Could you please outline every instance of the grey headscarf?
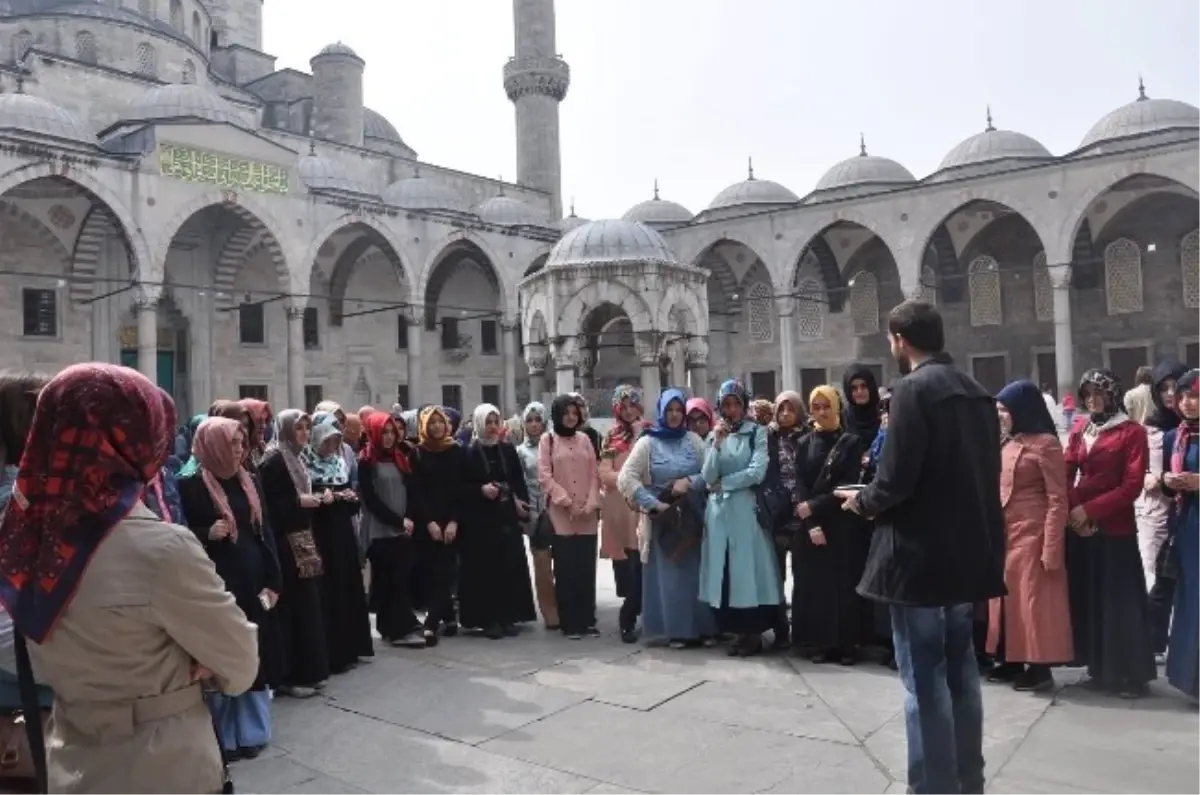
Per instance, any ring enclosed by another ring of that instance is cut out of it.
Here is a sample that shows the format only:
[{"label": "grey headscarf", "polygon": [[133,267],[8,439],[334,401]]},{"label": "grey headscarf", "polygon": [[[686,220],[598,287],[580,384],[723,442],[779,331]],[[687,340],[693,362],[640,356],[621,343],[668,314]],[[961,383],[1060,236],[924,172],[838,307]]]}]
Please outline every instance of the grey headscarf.
[{"label": "grey headscarf", "polygon": [[307,413],[298,409],[284,409],[275,416],[273,438],[268,446],[267,450],[277,449],[283,458],[290,476],[298,494],[311,494],[311,484],[306,468],[299,459],[298,455],[303,447],[296,442],[295,431],[296,424],[303,419],[308,420],[311,426],[312,419]]}]

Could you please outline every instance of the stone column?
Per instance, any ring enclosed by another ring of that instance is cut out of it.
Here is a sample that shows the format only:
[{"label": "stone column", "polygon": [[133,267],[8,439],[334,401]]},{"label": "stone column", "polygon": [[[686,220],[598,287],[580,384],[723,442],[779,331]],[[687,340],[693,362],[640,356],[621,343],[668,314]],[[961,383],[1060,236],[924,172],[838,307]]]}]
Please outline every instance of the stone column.
[{"label": "stone column", "polygon": [[1056,379],[1060,401],[1063,396],[1074,393],[1077,387],[1075,368],[1073,358],[1073,340],[1071,320],[1070,285],[1070,263],[1048,266],[1053,288],[1053,312],[1056,370]]},{"label": "stone column", "polygon": [[138,334],[137,361],[139,372],[157,385],[158,334],[157,315],[158,294],[145,292],[136,299],[134,307]]},{"label": "stone column", "polygon": [[670,386],[682,388],[686,386],[687,376],[686,353],[686,342],[681,339],[673,342],[670,349]]},{"label": "stone column", "polygon": [[797,379],[798,375],[795,358],[794,327],[793,317],[794,307],[794,301],[789,297],[777,299],[780,329],[779,337],[782,363],[781,381],[782,391],[795,391],[797,387]]},{"label": "stone column", "polygon": [[555,388],[556,394],[563,394],[575,391],[575,371],[576,365],[575,356],[568,352],[560,352],[554,356],[556,375]]},{"label": "stone column", "polygon": [[708,399],[709,397],[707,366],[708,346],[706,340],[696,338],[689,341],[686,353],[686,361],[688,385],[693,396]]},{"label": "stone column", "polygon": [[581,389],[586,390],[594,389],[596,385],[595,380],[595,368],[597,364],[597,350],[589,345],[584,347],[580,350],[578,359],[579,375],[581,385]]},{"label": "stone column", "polygon": [[504,375],[502,399],[505,405],[500,407],[503,416],[508,416],[511,411],[520,411],[522,407],[516,405],[517,401],[516,375],[517,343],[516,336],[517,326],[515,320],[509,320],[501,323]]},{"label": "stone column", "polygon": [[304,306],[288,306],[286,310],[287,322],[287,364],[288,406],[306,410],[310,408],[305,405],[305,357],[303,323],[304,313]]},{"label": "stone column", "polygon": [[635,348],[639,359],[641,374],[640,380],[643,393],[643,405],[648,406],[656,406],[662,388],[660,371],[659,348],[657,335],[652,332],[644,332],[635,334]]},{"label": "stone column", "polygon": [[[546,375],[545,371],[548,363],[549,355],[545,347],[540,345],[527,345],[525,352],[526,363],[529,370],[530,390],[530,401],[544,402],[546,390]],[[518,410],[524,408],[519,406]]]},{"label": "stone column", "polygon": [[424,327],[419,317],[410,317],[405,319],[408,324],[406,366],[406,379],[411,407],[419,407],[423,403],[422,392],[422,343],[424,332]]}]

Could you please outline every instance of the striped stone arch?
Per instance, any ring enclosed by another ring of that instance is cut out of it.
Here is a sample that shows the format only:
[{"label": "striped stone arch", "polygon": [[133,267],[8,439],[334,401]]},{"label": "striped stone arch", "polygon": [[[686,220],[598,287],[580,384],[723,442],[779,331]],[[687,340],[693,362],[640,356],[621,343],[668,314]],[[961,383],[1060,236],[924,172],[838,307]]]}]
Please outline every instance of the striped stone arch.
[{"label": "striped stone arch", "polygon": [[[679,283],[669,285],[658,307],[656,322],[659,331],[683,331],[692,336],[705,337],[709,334],[707,308],[703,306],[694,291]],[[676,328],[673,319],[683,319],[684,329]]]},{"label": "striped stone arch", "polygon": [[[119,222],[104,205],[94,204],[88,212],[75,241],[72,263],[70,286],[70,297],[75,304],[84,302],[105,291],[103,287],[97,290],[96,283],[99,267],[99,262],[106,240],[113,237],[120,237],[129,259],[128,245],[119,228]],[[136,272],[130,257],[128,277],[133,278]]]},{"label": "striped stone arch", "polygon": [[155,254],[150,271],[150,281],[162,281],[167,251],[183,225],[197,213],[209,207],[220,207],[231,213],[240,222],[237,229],[218,258],[236,259],[238,268],[246,261],[245,255],[237,259],[236,246],[248,239],[239,233],[248,226],[255,235],[259,235],[267,251],[283,292],[290,295],[293,289],[291,274],[282,244],[284,227],[268,209],[251,196],[238,194],[235,200],[227,201],[228,191],[206,191],[181,207],[169,223],[165,225],[157,245],[153,250]]},{"label": "striped stone arch", "polygon": [[46,249],[56,254],[60,262],[61,272],[47,275],[62,278],[70,275],[70,253],[59,237],[43,222],[11,201],[0,200],[0,214],[27,227],[30,231]]},{"label": "striped stone arch", "polygon": [[214,274],[215,303],[217,307],[226,308],[236,305],[233,295],[237,276],[242,266],[262,249],[261,239],[263,230],[251,224],[243,224],[238,227],[221,248],[216,259]]}]

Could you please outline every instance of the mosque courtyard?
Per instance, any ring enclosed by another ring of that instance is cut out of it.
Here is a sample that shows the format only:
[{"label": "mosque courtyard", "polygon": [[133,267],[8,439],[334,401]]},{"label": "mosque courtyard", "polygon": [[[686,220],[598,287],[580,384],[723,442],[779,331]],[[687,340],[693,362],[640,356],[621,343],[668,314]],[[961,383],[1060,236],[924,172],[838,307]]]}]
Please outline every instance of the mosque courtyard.
[{"label": "mosque courtyard", "polygon": [[[896,674],[871,662],[852,667],[816,665],[792,656],[766,655],[747,660],[728,658],[722,648],[690,651],[622,644],[615,630],[618,605],[608,564],[599,566],[601,638],[573,641],[530,627],[517,639],[494,641],[469,636],[446,640],[434,649],[411,651],[377,645],[376,661],[331,681],[323,698],[275,700],[275,743],[256,760],[235,763],[233,770],[237,791],[264,793],[448,792],[585,793],[660,792],[905,792],[904,692]],[[1055,692],[1033,696],[999,685],[984,685],[988,793],[1132,792],[1195,793],[1200,779],[1197,712],[1163,682],[1152,684],[1153,696],[1135,702],[1100,696],[1072,685],[1080,671],[1058,671]]]}]

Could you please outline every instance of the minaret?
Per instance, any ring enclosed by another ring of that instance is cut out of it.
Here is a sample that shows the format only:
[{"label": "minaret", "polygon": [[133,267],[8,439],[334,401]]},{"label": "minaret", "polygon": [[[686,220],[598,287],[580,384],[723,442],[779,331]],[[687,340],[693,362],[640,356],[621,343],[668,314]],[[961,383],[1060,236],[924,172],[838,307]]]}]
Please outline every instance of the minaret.
[{"label": "minaret", "polygon": [[503,82],[507,96],[515,104],[517,157],[517,182],[549,192],[552,198],[552,220],[562,217],[559,104],[566,96],[570,79],[569,67],[556,53],[554,0],[514,0],[515,55],[503,68]]}]

